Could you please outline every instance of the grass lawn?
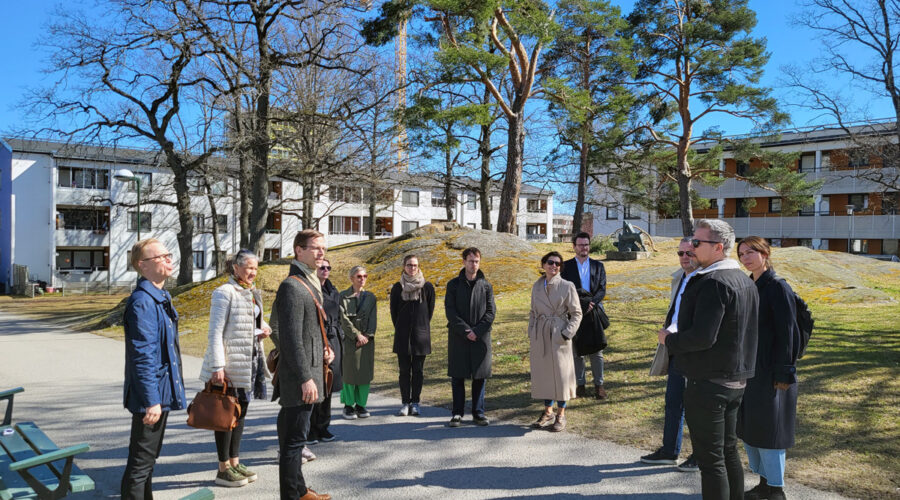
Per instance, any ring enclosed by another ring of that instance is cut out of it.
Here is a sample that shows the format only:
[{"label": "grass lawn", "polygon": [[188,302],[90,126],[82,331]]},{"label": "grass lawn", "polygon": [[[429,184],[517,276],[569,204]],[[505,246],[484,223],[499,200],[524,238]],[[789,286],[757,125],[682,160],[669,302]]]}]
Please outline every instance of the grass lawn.
[{"label": "grass lawn", "polygon": [[[827,274],[827,280],[845,280],[869,260],[817,251],[813,258],[821,260],[805,267],[788,259],[791,254],[785,250],[782,268],[810,303],[817,325],[806,356],[798,362],[800,389],[796,446],[788,451],[787,476],[807,485],[862,498],[900,498],[900,306],[900,266],[873,268],[850,284],[825,282],[816,272]],[[610,399],[601,403],[589,398],[572,401],[567,415],[570,432],[653,451],[661,444],[665,379],[646,375],[656,346],[656,334],[668,306],[668,276],[676,261],[663,258],[627,263],[607,262],[610,286],[606,308],[613,324],[608,332],[610,345],[605,352],[605,378]],[[498,314],[493,332],[493,376],[486,387],[489,416],[527,424],[537,417],[541,404],[530,397],[527,327],[530,287],[505,281],[511,273],[537,275],[537,266],[532,256],[485,265],[488,278],[496,283]],[[82,297],[0,298],[0,309],[45,320],[60,317],[70,321],[83,314],[94,315],[82,326],[111,337],[122,338],[121,326],[98,328],[98,314],[120,303],[122,296],[95,296]],[[181,316],[182,352],[202,357],[205,348],[209,297],[221,279],[199,285],[174,300]],[[376,372],[372,389],[399,397],[386,290],[395,277],[379,275],[371,288],[379,295],[379,326],[376,338]],[[439,296],[432,326],[433,353],[427,358],[424,402],[450,408],[451,392],[446,370],[446,320],[443,313],[443,296]],[[339,290],[349,285],[344,271],[359,261],[366,244],[329,252]],[[287,269],[286,265],[265,265],[257,282],[263,290],[267,307]],[[433,255],[430,268],[443,270],[437,281],[445,283],[460,267]],[[539,245],[539,253],[558,248],[566,258],[571,256],[571,245]],[[865,298],[891,296],[894,303]],[[690,441],[684,438],[685,457],[690,449]],[[816,271],[826,266],[836,266],[832,272]],[[859,289],[862,298],[848,300]],[[621,286],[625,280],[633,280],[632,287]]]}]

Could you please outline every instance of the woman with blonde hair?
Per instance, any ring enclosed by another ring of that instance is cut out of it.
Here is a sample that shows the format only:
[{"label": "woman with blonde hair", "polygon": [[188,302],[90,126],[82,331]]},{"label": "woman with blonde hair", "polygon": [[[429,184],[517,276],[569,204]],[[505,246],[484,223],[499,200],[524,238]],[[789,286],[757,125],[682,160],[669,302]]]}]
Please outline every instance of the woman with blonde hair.
[{"label": "woman with blonde hair", "polygon": [[796,367],[800,346],[800,329],[797,323],[794,293],[790,286],[776,275],[770,259],[771,249],[765,238],[750,236],[740,241],[737,247],[739,260],[750,273],[759,293],[758,339],[754,378],[748,379],[738,415],[737,434],[744,442],[751,470],[760,475],[760,484],[745,493],[744,499],[785,499],[783,490],[786,449],[792,447],[794,443],[798,389]]},{"label": "woman with blonde hair", "polygon": [[366,406],[371,382],[374,377],[374,337],[377,326],[377,300],[374,294],[364,290],[368,276],[366,269],[361,266],[354,266],[349,273],[351,286],[341,293],[341,322],[344,330],[342,372],[343,386],[340,397],[344,407],[343,415],[345,419],[366,418],[370,416]]},{"label": "woman with blonde hair", "polygon": [[263,304],[260,292],[254,285],[258,270],[258,258],[251,250],[241,249],[229,262],[230,279],[213,292],[209,318],[208,343],[201,370],[200,380],[221,386],[227,382],[229,388],[235,388],[241,408],[241,414],[236,427],[228,432],[215,431],[215,439],[219,463],[215,483],[223,486],[238,487],[257,480],[258,475],[239,462],[239,452],[246,414],[251,394],[258,399],[266,399],[265,386],[266,372],[262,340],[270,335],[271,329],[263,318]]}]

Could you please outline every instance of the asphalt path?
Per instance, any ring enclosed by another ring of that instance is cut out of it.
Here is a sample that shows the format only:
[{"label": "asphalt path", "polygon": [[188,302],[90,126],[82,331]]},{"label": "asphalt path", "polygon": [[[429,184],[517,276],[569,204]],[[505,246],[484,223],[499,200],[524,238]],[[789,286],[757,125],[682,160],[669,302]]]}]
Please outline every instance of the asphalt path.
[{"label": "asphalt path", "polygon": [[[443,408],[424,406],[421,417],[394,417],[400,400],[372,393],[370,399],[371,418],[352,421],[341,419],[337,396],[332,430],[339,440],[310,446],[318,458],[302,467],[309,487],[337,498],[435,498],[490,499],[551,497],[560,499],[577,498],[669,499],[700,498],[700,473],[682,473],[669,466],[647,466],[638,461],[644,450],[568,434],[533,430],[511,422],[493,422],[487,427],[476,427],[467,416],[462,427],[448,428],[449,412]],[[96,481],[97,489],[70,498],[116,498],[127,455],[130,415],[122,408],[122,385],[124,369],[124,343],[115,340],[24,319],[0,312],[0,388],[24,387],[26,391],[15,396],[13,422],[34,421],[61,447],[86,442],[92,447],[75,462]],[[155,499],[177,499],[203,487],[212,488],[217,498],[278,499],[277,438],[274,424],[279,407],[273,402],[253,400],[248,410],[240,460],[259,474],[259,481],[238,489],[215,486],[216,455],[212,432],[187,428],[185,411],[171,412],[161,456],[154,471]],[[203,387],[198,378],[202,359],[185,355],[183,361],[188,401]],[[823,500],[842,497],[789,482],[785,491],[790,499]],[[747,490],[759,480],[747,472]]]}]

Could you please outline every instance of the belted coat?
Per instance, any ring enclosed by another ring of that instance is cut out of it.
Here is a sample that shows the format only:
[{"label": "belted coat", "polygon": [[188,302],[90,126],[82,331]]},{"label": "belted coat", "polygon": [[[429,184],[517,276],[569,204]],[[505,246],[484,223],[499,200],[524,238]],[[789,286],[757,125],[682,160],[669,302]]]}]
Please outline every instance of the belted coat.
[{"label": "belted coat", "polygon": [[547,281],[543,276],[533,286],[531,296],[531,308],[529,316],[528,332],[530,343],[531,390],[533,399],[564,401],[574,398],[577,385],[575,376],[572,339],[578,330],[582,317],[582,311],[575,285],[557,275]]}]

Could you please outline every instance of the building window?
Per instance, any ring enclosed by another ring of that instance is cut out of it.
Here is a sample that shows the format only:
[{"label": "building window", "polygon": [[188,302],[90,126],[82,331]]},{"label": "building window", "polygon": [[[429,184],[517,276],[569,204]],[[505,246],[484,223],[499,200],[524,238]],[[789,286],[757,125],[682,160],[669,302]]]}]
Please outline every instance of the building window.
[{"label": "building window", "polygon": [[228,224],[227,215],[216,215],[217,227],[217,232],[220,234],[224,234],[228,232]]},{"label": "building window", "polygon": [[216,270],[218,272],[216,273],[224,271],[227,259],[226,251],[217,251],[219,252],[212,251],[212,257],[211,268]]},{"label": "building window", "polygon": [[750,170],[749,163],[744,161],[737,161],[736,167],[736,171],[737,175],[742,176],[747,176]]},{"label": "building window", "polygon": [[861,211],[869,207],[869,201],[868,194],[848,194],[848,204],[853,206],[854,211]]},{"label": "building window", "polygon": [[350,234],[355,235],[360,235],[360,217],[338,216],[329,216],[329,234],[340,235],[346,235]]},{"label": "building window", "polygon": [[719,206],[718,205],[718,199],[716,198],[712,198],[708,200],[709,202],[709,209],[712,210],[718,210]]},{"label": "building window", "polygon": [[61,271],[84,270],[82,271],[108,270],[107,251],[103,249],[81,248],[79,249],[58,249],[56,257],[56,268]]},{"label": "building window", "polygon": [[852,239],[849,251],[850,253],[865,254],[869,253],[868,245],[870,241],[863,239]]},{"label": "building window", "polygon": [[279,200],[282,196],[282,181],[269,181],[269,191],[268,196],[270,199],[274,199]]},{"label": "building window", "polygon": [[781,248],[783,246],[782,242],[783,243],[781,238],[770,238],[769,241],[771,247]]},{"label": "building window", "polygon": [[214,181],[210,186],[210,194],[214,196],[223,196],[227,195],[228,189],[228,185],[226,181],[222,180],[218,181]]},{"label": "building window", "polygon": [[811,203],[803,206],[799,211],[799,216],[810,216],[815,215],[816,210],[815,209],[815,202]]},{"label": "building window", "polygon": [[467,226],[468,227],[472,229],[477,229],[477,224],[475,223],[468,223]]},{"label": "building window", "polygon": [[419,207],[419,191],[405,190],[402,193],[402,205],[408,207]]},{"label": "building window", "polygon": [[[151,212],[140,212],[140,231],[150,231],[152,228]],[[129,231],[137,231],[138,223],[138,213],[135,211],[129,211],[128,228]]]},{"label": "building window", "polygon": [[747,207],[746,200],[747,199],[739,198],[735,199],[735,203],[736,209],[735,217],[742,218],[749,216],[749,211]]},{"label": "building window", "polygon": [[546,224],[526,224],[526,239],[531,240],[546,240]]},{"label": "building window", "polygon": [[[392,188],[363,188],[363,196],[367,203],[372,202],[389,205],[394,202],[394,193]],[[373,197],[373,192],[374,194],[374,200]]]},{"label": "building window", "polygon": [[57,229],[78,230],[90,230],[98,232],[106,232],[108,229],[108,210],[90,209],[58,208],[56,225]]},{"label": "building window", "polygon": [[109,189],[109,174],[108,170],[95,169],[89,168],[63,167],[59,167],[58,172],[58,187],[93,189]]},{"label": "building window", "polygon": [[888,192],[884,193],[882,203],[882,214],[889,215],[896,215],[900,209],[900,193],[896,192]]},{"label": "building window", "polygon": [[618,211],[617,207],[606,207],[606,219],[609,220],[617,220],[618,218]]},{"label": "building window", "polygon": [[206,226],[206,217],[202,214],[193,214],[192,218],[194,229],[194,233],[197,234],[202,233],[206,231],[205,224]]},{"label": "building window", "polygon": [[[392,236],[393,230],[393,219],[390,217],[376,217],[376,223],[375,232],[376,236]],[[362,228],[362,234],[368,234],[370,229],[370,217],[363,217]]]},{"label": "building window", "polygon": [[348,203],[362,203],[362,198],[361,189],[358,187],[336,186],[329,186],[329,201]]},{"label": "building window", "polygon": [[868,152],[860,150],[854,150],[849,152],[848,167],[853,168],[868,167],[870,164],[870,160]]},{"label": "building window", "polygon": [[187,179],[188,191],[190,194],[199,195],[205,194],[203,187],[203,178],[198,176],[189,176]]},{"label": "building window", "polygon": [[280,233],[282,228],[282,214],[279,212],[270,212],[267,218],[266,227],[266,233]]},{"label": "building window", "polygon": [[447,200],[444,194],[444,189],[437,189],[433,190],[432,189],[431,202],[432,207],[447,207]]},{"label": "building window", "polygon": [[404,221],[401,223],[401,227],[402,233],[406,233],[413,230],[418,228],[420,226],[419,225],[418,221]]},{"label": "building window", "polygon": [[623,208],[623,219],[639,219],[639,214],[630,204],[626,204]]},{"label": "building window", "polygon": [[466,208],[470,210],[475,210],[477,207],[477,197],[475,193],[468,193],[467,196]]},{"label": "building window", "polygon": [[263,257],[263,261],[272,261],[277,260],[281,258],[281,250],[278,248],[268,248],[264,250]]},{"label": "building window", "polygon": [[193,267],[195,269],[205,269],[205,252],[201,251],[192,251]]},{"label": "building window", "polygon": [[[140,179],[141,183],[141,189],[142,193],[147,193],[151,191],[152,187],[152,174],[145,172],[133,172],[134,176]],[[129,181],[123,181],[128,184],[127,189],[128,192],[136,192],[136,183]]]},{"label": "building window", "polygon": [[812,249],[813,247],[811,238],[799,238],[797,241],[797,245],[800,246]]},{"label": "building window", "polygon": [[547,199],[527,199],[526,204],[526,211],[530,213],[546,213],[547,209]]},{"label": "building window", "polygon": [[781,213],[782,209],[782,198],[768,198],[769,206],[769,213]]}]

